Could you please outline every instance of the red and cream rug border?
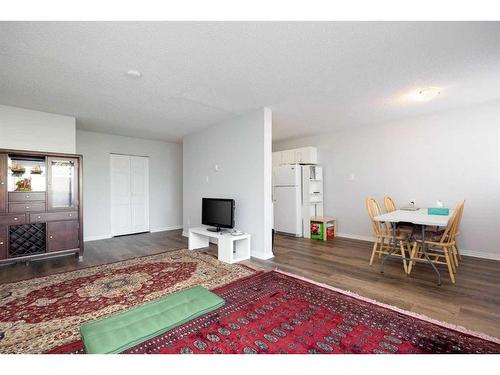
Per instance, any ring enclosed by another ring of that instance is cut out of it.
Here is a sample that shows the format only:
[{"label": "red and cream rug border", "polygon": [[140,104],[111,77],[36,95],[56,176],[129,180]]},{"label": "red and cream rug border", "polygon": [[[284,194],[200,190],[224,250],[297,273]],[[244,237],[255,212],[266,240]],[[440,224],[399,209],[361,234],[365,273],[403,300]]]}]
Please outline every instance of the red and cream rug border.
[{"label": "red and cream rug border", "polygon": [[274,271],[315,285],[327,289],[343,294],[361,301],[370,303],[411,317],[417,319],[431,323],[442,327],[462,333],[499,344],[500,344],[500,339],[483,333],[468,329],[462,326],[440,321],[422,314],[417,313],[402,309],[396,306],[386,304],[370,298],[364,297],[356,293],[331,286],[323,283],[317,282],[308,278],[284,271],[275,268]]}]

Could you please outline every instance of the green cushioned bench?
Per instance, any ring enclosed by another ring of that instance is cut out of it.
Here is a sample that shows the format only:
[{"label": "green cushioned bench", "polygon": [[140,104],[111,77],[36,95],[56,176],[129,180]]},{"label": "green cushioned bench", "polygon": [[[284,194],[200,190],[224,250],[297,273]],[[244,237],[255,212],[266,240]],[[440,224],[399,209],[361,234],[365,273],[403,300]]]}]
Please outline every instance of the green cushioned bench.
[{"label": "green cushioned bench", "polygon": [[184,323],[216,309],[224,304],[223,299],[201,286],[197,286],[164,297],[146,304],[100,320],[82,324],[80,328],[81,337],[84,343],[86,352],[94,354],[119,353]]}]

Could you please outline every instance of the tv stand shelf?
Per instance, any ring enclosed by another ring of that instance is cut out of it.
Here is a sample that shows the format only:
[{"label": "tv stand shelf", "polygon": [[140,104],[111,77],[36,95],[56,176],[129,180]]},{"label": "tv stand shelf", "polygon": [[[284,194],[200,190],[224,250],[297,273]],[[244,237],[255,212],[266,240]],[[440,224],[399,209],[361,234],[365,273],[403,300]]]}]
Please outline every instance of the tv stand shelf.
[{"label": "tv stand shelf", "polygon": [[218,260],[228,263],[234,263],[250,259],[250,253],[251,235],[249,234],[233,235],[226,232],[216,232],[210,231],[205,227],[189,228],[189,250],[193,250],[208,247],[210,238],[217,239],[218,253]]}]

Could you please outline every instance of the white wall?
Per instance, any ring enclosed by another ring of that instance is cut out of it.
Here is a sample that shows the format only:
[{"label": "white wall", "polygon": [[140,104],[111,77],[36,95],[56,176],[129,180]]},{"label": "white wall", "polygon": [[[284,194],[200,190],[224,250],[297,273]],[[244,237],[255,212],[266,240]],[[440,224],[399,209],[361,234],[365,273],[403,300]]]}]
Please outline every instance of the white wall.
[{"label": "white wall", "polygon": [[10,106],[0,105],[0,148],[65,153],[75,153],[75,118],[73,117],[31,110]]},{"label": "white wall", "polygon": [[83,154],[83,168],[84,216],[84,237],[86,241],[111,237],[110,216],[110,153],[117,153],[149,157],[149,171],[150,181],[149,185],[150,211],[150,231],[156,231],[181,228],[182,218],[182,144],[148,140],[77,130],[76,135],[76,146],[77,152]]},{"label": "white wall", "polygon": [[371,232],[363,200],[370,195],[381,201],[385,194],[391,195],[398,205],[405,205],[411,199],[415,199],[419,206],[434,206],[437,199],[441,200],[449,207],[453,207],[462,198],[466,199],[461,229],[460,247],[469,255],[500,259],[500,101],[457,111],[410,119],[380,126],[366,127],[341,131],[336,133],[276,143],[274,151],[309,145],[318,147],[319,161],[324,167],[325,191],[325,215],[337,216],[339,233],[349,236],[369,237]]},{"label": "white wall", "polygon": [[[231,198],[236,200],[235,217],[235,227],[252,235],[251,244],[251,255],[263,259],[272,258],[271,241],[271,219],[272,215],[271,188],[271,158],[272,114],[269,109],[262,109],[230,121],[208,127],[201,131],[184,137],[183,144],[183,225],[186,232],[189,227],[199,226],[201,221],[201,207],[202,197]],[[219,165],[219,170],[215,171],[214,165]]]}]

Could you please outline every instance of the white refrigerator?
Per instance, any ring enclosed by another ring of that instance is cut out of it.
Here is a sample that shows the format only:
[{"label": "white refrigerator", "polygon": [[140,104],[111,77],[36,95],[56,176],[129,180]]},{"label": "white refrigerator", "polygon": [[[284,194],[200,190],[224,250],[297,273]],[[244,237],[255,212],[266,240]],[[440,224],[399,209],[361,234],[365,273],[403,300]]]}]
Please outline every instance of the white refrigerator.
[{"label": "white refrigerator", "polygon": [[303,234],[302,221],[302,165],[294,164],[292,165],[284,165],[273,167],[273,195],[274,227],[275,231],[294,235],[301,238]]}]

